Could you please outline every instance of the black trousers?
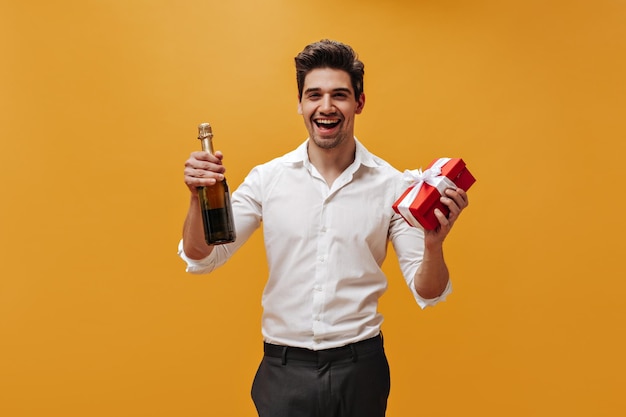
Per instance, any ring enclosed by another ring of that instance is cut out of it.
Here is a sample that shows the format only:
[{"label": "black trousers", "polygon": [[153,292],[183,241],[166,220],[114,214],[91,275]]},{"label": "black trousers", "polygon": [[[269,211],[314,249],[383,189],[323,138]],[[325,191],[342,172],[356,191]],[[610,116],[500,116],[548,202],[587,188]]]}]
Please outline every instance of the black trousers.
[{"label": "black trousers", "polygon": [[252,397],[260,417],[384,417],[390,388],[389,366],[384,352],[382,336],[377,337],[343,347],[319,351],[265,344],[264,348],[265,354],[256,374],[252,388]]}]

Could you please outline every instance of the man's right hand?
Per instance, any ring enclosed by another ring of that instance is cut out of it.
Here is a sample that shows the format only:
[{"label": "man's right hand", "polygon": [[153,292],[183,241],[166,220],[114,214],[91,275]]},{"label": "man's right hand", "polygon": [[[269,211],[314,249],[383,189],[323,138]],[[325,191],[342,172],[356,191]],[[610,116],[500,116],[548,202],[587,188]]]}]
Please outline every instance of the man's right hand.
[{"label": "man's right hand", "polygon": [[206,187],[211,186],[224,179],[225,168],[222,164],[223,155],[219,150],[213,154],[202,151],[191,152],[189,159],[185,162],[184,177],[185,183],[193,195],[197,195],[197,187]]}]

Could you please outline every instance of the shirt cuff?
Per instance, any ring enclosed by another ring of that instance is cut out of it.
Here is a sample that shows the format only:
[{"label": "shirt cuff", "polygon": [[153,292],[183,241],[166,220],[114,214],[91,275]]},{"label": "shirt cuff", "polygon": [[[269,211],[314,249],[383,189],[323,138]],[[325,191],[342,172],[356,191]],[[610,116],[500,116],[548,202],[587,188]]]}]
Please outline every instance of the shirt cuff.
[{"label": "shirt cuff", "polygon": [[181,239],[178,245],[178,254],[181,259],[187,264],[186,268],[186,272],[195,274],[199,274],[211,272],[215,266],[215,258],[210,255],[202,259],[198,260],[192,259],[187,256],[184,251],[183,246],[183,240]]},{"label": "shirt cuff", "polygon": [[415,289],[412,282],[411,285],[411,290],[419,306],[423,309],[427,307],[432,306],[440,302],[445,301],[446,297],[452,292],[452,287],[451,282],[449,279],[447,285],[442,294],[435,298],[430,299],[426,299],[420,296]]}]

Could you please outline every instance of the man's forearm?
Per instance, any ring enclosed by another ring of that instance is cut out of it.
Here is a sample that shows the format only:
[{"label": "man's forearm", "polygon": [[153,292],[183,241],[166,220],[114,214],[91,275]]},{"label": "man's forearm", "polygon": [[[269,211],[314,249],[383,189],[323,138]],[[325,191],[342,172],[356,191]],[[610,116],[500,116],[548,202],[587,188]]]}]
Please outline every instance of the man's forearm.
[{"label": "man's forearm", "polygon": [[183,228],[183,249],[185,253],[189,258],[197,260],[207,257],[212,252],[213,247],[207,244],[205,240],[201,212],[199,202],[197,196],[192,195],[186,219],[185,220]]},{"label": "man's forearm", "polygon": [[441,295],[444,291],[448,283],[449,277],[449,273],[443,255],[443,249],[440,245],[438,247],[425,250],[423,260],[415,276],[414,283],[417,292],[423,299],[432,299]]}]

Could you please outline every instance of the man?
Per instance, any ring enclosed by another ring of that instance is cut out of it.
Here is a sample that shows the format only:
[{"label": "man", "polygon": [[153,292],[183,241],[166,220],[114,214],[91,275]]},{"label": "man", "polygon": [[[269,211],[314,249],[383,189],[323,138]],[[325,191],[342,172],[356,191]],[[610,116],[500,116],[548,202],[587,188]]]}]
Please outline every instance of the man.
[{"label": "man", "polygon": [[381,268],[389,239],[393,245],[406,281],[422,309],[441,300],[450,292],[448,271],[443,256],[443,241],[468,201],[465,191],[448,189],[440,200],[451,210],[447,218],[437,209],[438,229],[431,231],[411,227],[392,210],[392,205],[405,188],[400,172],[369,152],[354,136],[355,117],[362,112],[365,104],[363,85],[364,66],[350,46],[335,41],[323,40],[306,47],[295,59],[299,94],[298,110],[310,135],[296,150],[253,169],[232,196],[237,242],[213,247],[205,244],[196,187],[211,186],[223,178],[222,154],[192,153],[185,166],[185,182],[192,194],[178,254],[187,262],[189,273],[207,273],[225,263],[262,223],[270,276],[263,295],[262,329],[265,353],[253,383],[252,396],[260,417],[383,417],[385,413],[389,391],[389,370],[380,333],[382,317],[377,310],[378,300],[388,285]]}]

